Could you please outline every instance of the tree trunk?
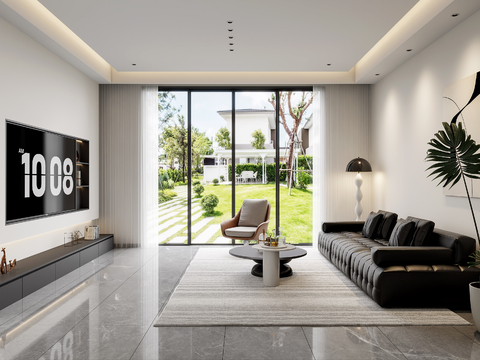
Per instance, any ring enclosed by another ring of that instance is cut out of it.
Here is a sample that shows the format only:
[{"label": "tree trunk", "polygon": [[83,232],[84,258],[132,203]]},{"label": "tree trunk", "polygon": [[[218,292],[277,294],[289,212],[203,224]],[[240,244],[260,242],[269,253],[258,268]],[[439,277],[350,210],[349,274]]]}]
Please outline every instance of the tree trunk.
[{"label": "tree trunk", "polygon": [[292,186],[293,177],[292,174],[293,157],[293,152],[294,144],[293,139],[291,139],[288,150],[288,154],[286,162],[287,173],[286,175],[287,185],[290,189]]}]

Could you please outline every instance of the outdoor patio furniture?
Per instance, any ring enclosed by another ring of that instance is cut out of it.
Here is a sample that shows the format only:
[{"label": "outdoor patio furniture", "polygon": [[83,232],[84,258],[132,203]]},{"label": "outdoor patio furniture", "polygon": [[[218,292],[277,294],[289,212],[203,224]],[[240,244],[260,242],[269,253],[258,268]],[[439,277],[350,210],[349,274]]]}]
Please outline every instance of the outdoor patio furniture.
[{"label": "outdoor patio furniture", "polygon": [[254,174],[254,172],[252,171],[242,171],[241,176],[242,176],[242,180],[245,184],[246,183],[251,179],[253,178]]},{"label": "outdoor patio furniture", "polygon": [[223,237],[231,239],[241,240],[244,241],[244,245],[249,245],[249,240],[257,240],[259,236],[264,230],[267,231],[270,217],[270,203],[265,199],[245,199],[239,211],[233,219],[223,221],[220,225]]},{"label": "outdoor patio furniture", "polygon": [[254,172],[252,176],[252,179],[255,183],[257,179],[257,172]]}]

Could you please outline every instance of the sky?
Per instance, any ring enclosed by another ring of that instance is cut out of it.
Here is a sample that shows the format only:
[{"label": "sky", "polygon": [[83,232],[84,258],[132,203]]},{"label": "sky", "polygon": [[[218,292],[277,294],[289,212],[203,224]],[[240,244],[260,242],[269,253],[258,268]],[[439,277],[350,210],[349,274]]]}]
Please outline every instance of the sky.
[{"label": "sky", "polygon": [[[209,139],[213,139],[218,130],[226,124],[225,120],[216,112],[220,110],[230,110],[232,106],[231,101],[231,92],[226,91],[224,92],[192,92],[192,126],[196,127],[202,132],[204,132]],[[272,92],[237,92],[235,100],[237,109],[262,109],[273,110],[272,105],[267,101],[271,96]],[[183,115],[187,120],[187,92],[170,92],[175,95],[172,105],[180,110],[180,115]],[[286,133],[282,126],[280,126],[280,143],[282,147],[286,145]],[[302,121],[302,126],[305,122],[305,119],[311,115],[313,110],[313,103],[307,110],[306,115]],[[298,103],[301,93],[296,93],[292,98],[292,104]],[[290,128],[293,120],[288,116],[287,122]]]}]

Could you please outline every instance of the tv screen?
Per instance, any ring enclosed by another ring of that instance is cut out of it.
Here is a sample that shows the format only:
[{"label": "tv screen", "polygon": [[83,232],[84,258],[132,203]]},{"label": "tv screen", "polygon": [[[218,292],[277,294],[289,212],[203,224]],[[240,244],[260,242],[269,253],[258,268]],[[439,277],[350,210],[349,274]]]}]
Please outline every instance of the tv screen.
[{"label": "tv screen", "polygon": [[7,120],[6,125],[6,224],[75,210],[76,197],[75,183],[76,139],[66,136],[13,122]]}]

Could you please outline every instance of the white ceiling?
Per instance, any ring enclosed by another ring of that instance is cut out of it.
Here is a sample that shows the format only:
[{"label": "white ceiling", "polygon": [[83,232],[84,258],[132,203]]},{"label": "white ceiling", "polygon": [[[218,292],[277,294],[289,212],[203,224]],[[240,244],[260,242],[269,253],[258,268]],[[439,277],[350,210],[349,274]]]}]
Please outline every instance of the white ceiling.
[{"label": "white ceiling", "polygon": [[[173,1],[133,0],[39,0],[42,4],[112,66],[116,71],[348,71],[416,4],[417,0],[242,0],[179,0]],[[229,36],[233,36],[233,46],[229,46]],[[234,21],[230,26],[226,21]]]},{"label": "white ceiling", "polygon": [[[480,9],[480,0],[169,0],[0,0],[0,16],[91,78],[99,83],[121,83],[175,85],[290,85],[375,83],[408,60]],[[234,45],[230,47],[228,36],[233,36]],[[459,17],[452,17],[452,13],[460,13]]]}]

